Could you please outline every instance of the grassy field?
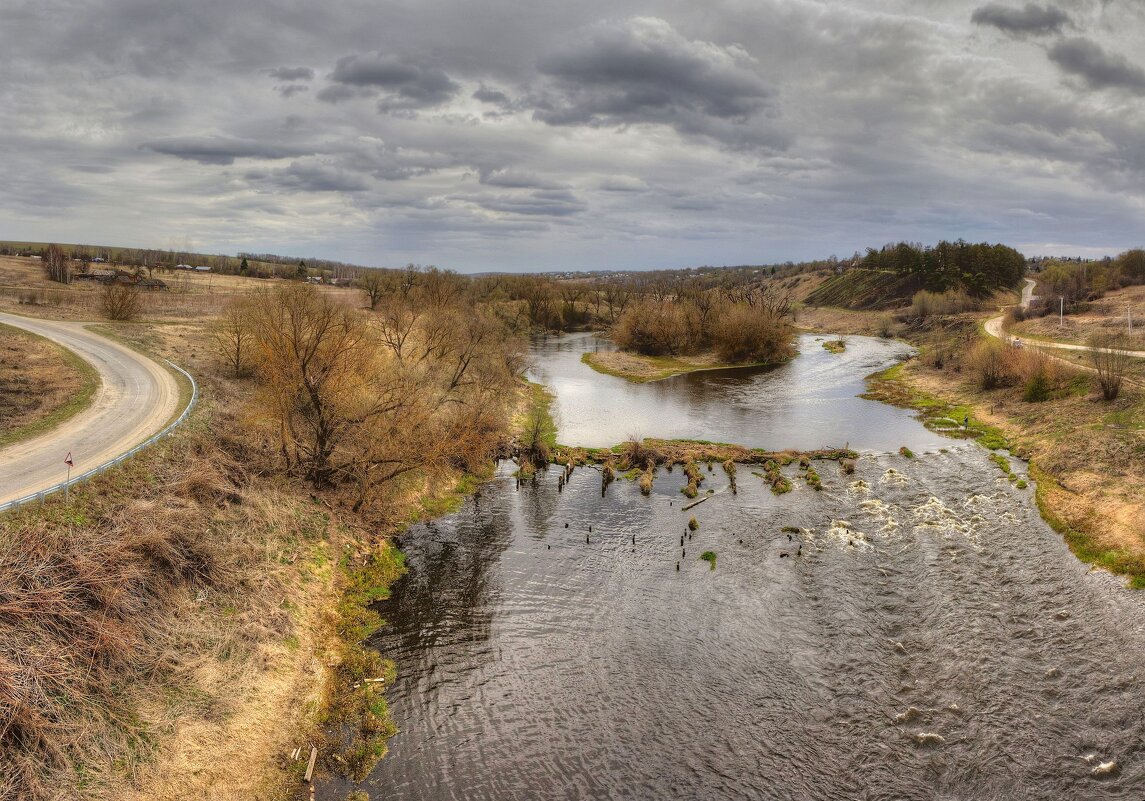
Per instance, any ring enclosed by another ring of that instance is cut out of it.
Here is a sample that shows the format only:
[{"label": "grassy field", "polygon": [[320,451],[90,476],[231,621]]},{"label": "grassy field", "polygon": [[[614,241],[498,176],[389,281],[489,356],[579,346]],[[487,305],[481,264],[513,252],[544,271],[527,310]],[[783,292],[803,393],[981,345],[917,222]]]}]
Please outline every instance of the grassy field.
[{"label": "grassy field", "polygon": [[[12,256],[0,256],[0,309],[51,319],[98,320],[103,316],[100,307],[100,286],[97,282],[77,281],[65,285],[47,280],[39,260]],[[218,314],[231,299],[287,283],[282,279],[262,279],[230,275],[155,269],[154,277],[168,283],[168,292],[143,292],[141,315],[142,319],[185,320],[199,321]],[[361,305],[361,294],[352,288],[323,285],[316,288],[353,305]],[[112,268],[113,264],[101,266]]]},{"label": "grassy field", "polygon": [[101,380],[96,370],[72,352],[36,335],[18,328],[0,324],[0,447],[27,439],[47,431],[89,407]]}]

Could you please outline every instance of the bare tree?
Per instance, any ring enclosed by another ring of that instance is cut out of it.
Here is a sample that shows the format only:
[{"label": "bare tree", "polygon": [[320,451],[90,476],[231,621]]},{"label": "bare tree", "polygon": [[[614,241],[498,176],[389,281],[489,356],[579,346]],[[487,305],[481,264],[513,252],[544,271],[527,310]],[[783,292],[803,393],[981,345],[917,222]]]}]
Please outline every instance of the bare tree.
[{"label": "bare tree", "polygon": [[609,323],[615,323],[630,302],[633,293],[630,284],[610,280],[604,287],[604,298],[608,311]]},{"label": "bare tree", "polygon": [[101,311],[107,319],[115,321],[129,321],[135,319],[141,311],[142,301],[141,293],[136,285],[116,280],[111,280],[101,286],[100,303]]},{"label": "bare tree", "polygon": [[1089,338],[1089,358],[1096,373],[1104,401],[1113,401],[1118,397],[1132,358],[1128,349],[1128,344],[1124,335],[1120,334],[1098,333]]},{"label": "bare tree", "polygon": [[391,282],[387,281],[386,275],[379,270],[372,269],[362,271],[355,283],[356,287],[362,292],[371,310],[376,310],[387,291],[388,286]]},{"label": "bare tree", "polygon": [[251,320],[251,301],[244,299],[238,299],[224,308],[219,319],[211,326],[211,335],[216,350],[237,378],[249,374],[255,344],[253,327]]},{"label": "bare tree", "polygon": [[554,302],[551,281],[539,276],[524,278],[520,296],[525,300],[528,317],[532,325],[546,327],[552,322],[554,315]]},{"label": "bare tree", "polygon": [[49,280],[65,284],[71,283],[71,273],[68,258],[57,244],[50,244],[42,257],[44,267]]}]

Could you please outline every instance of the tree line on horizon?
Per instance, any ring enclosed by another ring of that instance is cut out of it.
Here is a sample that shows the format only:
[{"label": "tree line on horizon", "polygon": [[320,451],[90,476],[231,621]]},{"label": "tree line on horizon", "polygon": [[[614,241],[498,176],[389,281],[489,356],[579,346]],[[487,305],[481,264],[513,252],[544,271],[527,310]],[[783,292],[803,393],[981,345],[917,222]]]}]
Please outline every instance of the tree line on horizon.
[{"label": "tree line on horizon", "polygon": [[880,249],[869,248],[859,264],[862,269],[911,275],[917,278],[920,289],[939,293],[959,289],[977,297],[983,297],[996,290],[1012,288],[1018,285],[1025,273],[1027,261],[1023,254],[1007,245],[986,243],[972,244],[960,239],[954,242],[942,240],[932,247],[904,242],[889,244]]}]

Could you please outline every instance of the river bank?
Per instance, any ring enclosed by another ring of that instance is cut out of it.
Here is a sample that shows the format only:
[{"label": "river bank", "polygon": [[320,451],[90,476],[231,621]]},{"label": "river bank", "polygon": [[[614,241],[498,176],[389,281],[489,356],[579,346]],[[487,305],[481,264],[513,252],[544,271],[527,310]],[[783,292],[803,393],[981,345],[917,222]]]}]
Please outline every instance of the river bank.
[{"label": "river bank", "polygon": [[[1145,397],[1130,385],[1114,403],[1102,403],[1089,373],[1064,369],[1056,375],[1048,398],[1039,402],[1026,401],[1025,387],[1013,381],[987,391],[977,382],[964,356],[974,343],[966,340],[963,320],[949,337],[934,327],[914,340],[922,349],[920,357],[873,377],[867,397],[918,411],[934,430],[957,437],[972,436],[991,449],[1006,448],[1030,464],[1030,475],[1038,480],[1036,499],[1044,518],[1063,536],[1079,559],[1127,578],[1133,587],[1145,588],[1145,450]],[[968,434],[958,429],[967,416],[971,419]]]},{"label": "river bank", "polygon": [[714,352],[685,356],[649,356],[616,350],[591,352],[583,354],[581,360],[596,371],[608,375],[622,378],[635,383],[658,381],[680,375],[698,372],[772,366],[773,362],[747,362],[733,363],[721,362]]}]

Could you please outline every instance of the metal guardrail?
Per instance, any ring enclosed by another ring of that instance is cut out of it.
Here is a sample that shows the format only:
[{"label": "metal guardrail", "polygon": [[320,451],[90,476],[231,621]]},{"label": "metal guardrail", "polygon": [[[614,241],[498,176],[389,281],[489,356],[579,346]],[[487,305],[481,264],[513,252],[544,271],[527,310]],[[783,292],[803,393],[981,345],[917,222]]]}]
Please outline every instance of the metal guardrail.
[{"label": "metal guardrail", "polygon": [[199,396],[197,382],[189,373],[169,360],[164,359],[168,364],[187,378],[192,385],[192,398],[178,418],[169,424],[162,430],[128,451],[113,459],[87,471],[80,475],[42,490],[0,505],[0,514],[33,501],[42,501],[48,496],[89,479],[119,465],[128,459],[167,436],[184,423],[197,403]]}]

